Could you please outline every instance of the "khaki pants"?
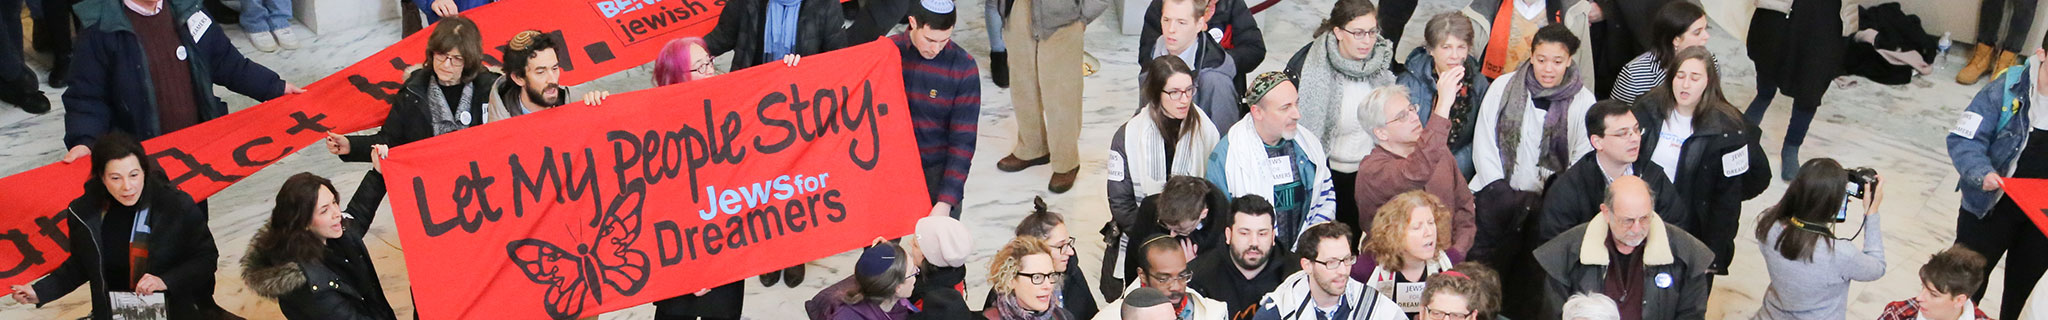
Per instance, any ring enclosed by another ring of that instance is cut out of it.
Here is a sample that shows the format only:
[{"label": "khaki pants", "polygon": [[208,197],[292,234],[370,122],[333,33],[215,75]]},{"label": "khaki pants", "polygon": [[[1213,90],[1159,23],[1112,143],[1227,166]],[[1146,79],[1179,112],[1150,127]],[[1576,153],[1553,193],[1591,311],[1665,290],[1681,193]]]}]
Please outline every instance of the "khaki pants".
[{"label": "khaki pants", "polygon": [[1011,154],[1018,158],[1028,160],[1041,158],[1050,153],[1050,163],[1056,172],[1068,172],[1078,168],[1078,148],[1083,88],[1081,71],[1084,25],[1077,23],[1059,29],[1044,40],[1034,42],[1031,33],[1034,22],[1030,20],[1033,0],[1016,0],[1003,31],[1010,59],[1013,106],[1018,124],[1018,141]]}]

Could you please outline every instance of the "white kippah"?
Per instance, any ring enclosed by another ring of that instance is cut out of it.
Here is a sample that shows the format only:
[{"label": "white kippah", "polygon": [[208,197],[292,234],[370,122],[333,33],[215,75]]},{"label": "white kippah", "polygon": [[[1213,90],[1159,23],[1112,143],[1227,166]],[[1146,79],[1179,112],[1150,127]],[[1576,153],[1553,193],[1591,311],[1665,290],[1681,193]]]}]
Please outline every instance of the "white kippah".
[{"label": "white kippah", "polygon": [[953,13],[955,5],[953,0],[921,0],[921,4],[923,8],[933,13],[940,14],[948,14]]}]

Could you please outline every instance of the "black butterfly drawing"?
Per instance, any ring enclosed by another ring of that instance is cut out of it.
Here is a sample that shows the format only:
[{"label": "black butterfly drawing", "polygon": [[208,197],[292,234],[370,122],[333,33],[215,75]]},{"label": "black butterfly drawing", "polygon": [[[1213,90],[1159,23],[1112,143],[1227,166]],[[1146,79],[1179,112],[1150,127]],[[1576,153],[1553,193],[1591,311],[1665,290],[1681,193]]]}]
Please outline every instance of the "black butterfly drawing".
[{"label": "black butterfly drawing", "polygon": [[506,247],[509,257],[532,282],[549,286],[542,299],[550,316],[555,319],[573,319],[581,315],[587,305],[602,304],[607,287],[625,296],[635,295],[647,284],[650,271],[648,256],[641,250],[631,248],[641,232],[642,223],[640,207],[636,205],[631,211],[622,215],[616,212],[629,193],[614,199],[610,212],[595,216],[586,226],[597,229],[592,243],[576,244],[575,250],[571,251],[547,241],[529,238],[512,241]]}]

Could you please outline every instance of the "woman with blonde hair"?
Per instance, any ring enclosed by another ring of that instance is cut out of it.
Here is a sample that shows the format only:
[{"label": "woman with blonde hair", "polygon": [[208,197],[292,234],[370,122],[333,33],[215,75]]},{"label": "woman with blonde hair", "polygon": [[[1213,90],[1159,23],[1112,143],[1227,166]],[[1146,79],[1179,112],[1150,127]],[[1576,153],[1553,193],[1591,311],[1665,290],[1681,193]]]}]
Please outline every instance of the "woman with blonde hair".
[{"label": "woman with blonde hair", "polygon": [[1451,268],[1453,264],[1463,260],[1462,254],[1455,255],[1438,246],[1450,242],[1450,211],[1439,199],[1427,192],[1417,190],[1398,195],[1379,208],[1360,246],[1361,260],[1353,266],[1351,275],[1358,281],[1375,288],[1396,302],[1413,319],[1424,307],[1420,296],[1403,296],[1398,292],[1418,292],[1422,290],[1400,290],[1401,287],[1422,287],[1432,276]]},{"label": "woman with blonde hair", "polygon": [[983,312],[975,313],[975,319],[1000,320],[1067,320],[1075,318],[1065,310],[1057,296],[1057,289],[1061,284],[1063,274],[1055,269],[1052,249],[1040,238],[1028,235],[1014,237],[990,260],[988,283],[993,287],[994,301],[986,306]]}]

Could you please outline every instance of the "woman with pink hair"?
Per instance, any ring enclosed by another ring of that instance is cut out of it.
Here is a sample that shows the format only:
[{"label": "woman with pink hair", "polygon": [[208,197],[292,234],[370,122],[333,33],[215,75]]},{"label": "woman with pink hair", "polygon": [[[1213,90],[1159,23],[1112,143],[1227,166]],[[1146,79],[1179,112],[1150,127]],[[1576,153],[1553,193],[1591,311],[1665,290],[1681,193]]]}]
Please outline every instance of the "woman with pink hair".
[{"label": "woman with pink hair", "polygon": [[663,48],[656,59],[653,72],[653,80],[656,86],[663,86],[707,78],[720,74],[713,62],[715,57],[708,54],[704,40],[698,37],[687,37],[669,41]]},{"label": "woman with pink hair", "polygon": [[[743,282],[737,281],[725,285],[655,302],[657,320],[679,319],[739,319],[743,297]],[[713,62],[714,56],[708,54],[703,39],[696,37],[687,37],[668,41],[655,60],[652,79],[655,86],[665,86],[703,79],[720,74]]]}]

